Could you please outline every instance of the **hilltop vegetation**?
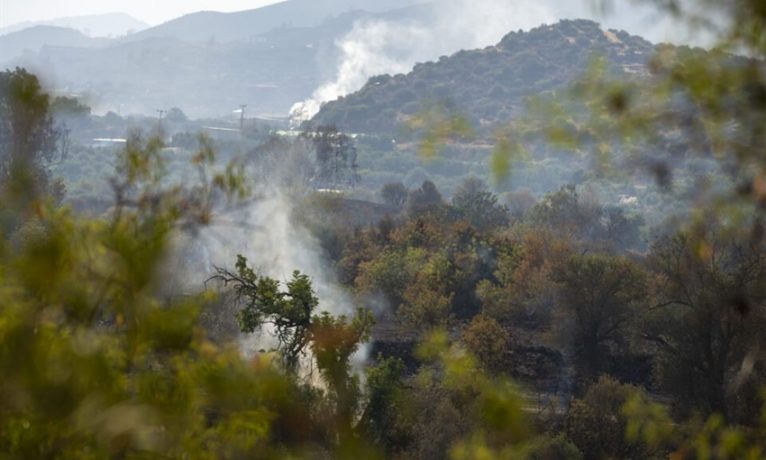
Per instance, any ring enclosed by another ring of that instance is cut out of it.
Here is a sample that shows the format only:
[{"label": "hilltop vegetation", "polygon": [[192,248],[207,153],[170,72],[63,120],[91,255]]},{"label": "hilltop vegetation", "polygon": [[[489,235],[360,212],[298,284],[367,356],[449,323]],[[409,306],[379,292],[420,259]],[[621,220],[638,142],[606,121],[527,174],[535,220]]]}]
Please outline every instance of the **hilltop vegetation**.
[{"label": "hilltop vegetation", "polygon": [[[177,107],[150,117],[97,116],[77,98],[48,95],[37,77],[23,68],[0,73],[0,407],[0,458],[88,458],[525,459],[758,459],[766,457],[766,169],[762,150],[766,142],[766,13],[760,0],[743,0],[724,7],[733,24],[714,51],[658,46],[579,20],[510,35],[490,50],[461,53],[425,68],[454,71],[511,56],[518,67],[507,75],[544,97],[526,105],[530,112],[482,124],[482,105],[460,95],[462,72],[448,87],[458,102],[436,102],[416,114],[401,138],[381,130],[359,136],[325,124],[296,132],[248,119],[193,120]],[[652,54],[649,79],[634,61]],[[465,90],[479,90],[486,67]],[[734,50],[751,55],[752,59],[732,58]]]},{"label": "hilltop vegetation", "polygon": [[359,91],[324,105],[311,122],[315,124],[335,124],[345,130],[362,133],[383,133],[387,135],[400,136],[407,123],[430,103],[446,103],[456,112],[466,117],[481,134],[491,136],[495,130],[524,112],[526,98],[566,88],[583,76],[596,57],[605,57],[610,65],[610,70],[625,77],[648,74],[646,67],[654,49],[653,45],[639,37],[632,36],[623,31],[604,31],[597,23],[586,20],[565,20],[553,25],[543,26],[524,32],[510,32],[497,45],[483,49],[463,51],[437,61],[419,64],[407,75],[385,75],[373,78]]}]

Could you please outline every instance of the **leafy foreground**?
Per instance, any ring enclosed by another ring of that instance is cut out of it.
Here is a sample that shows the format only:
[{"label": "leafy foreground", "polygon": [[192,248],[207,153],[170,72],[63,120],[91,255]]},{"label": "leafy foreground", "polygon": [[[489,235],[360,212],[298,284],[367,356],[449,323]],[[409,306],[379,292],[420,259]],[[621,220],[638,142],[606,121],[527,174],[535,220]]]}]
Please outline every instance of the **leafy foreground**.
[{"label": "leafy foreground", "polygon": [[[254,300],[239,315],[243,328],[253,330],[269,320],[293,318],[283,331],[289,343],[301,345],[245,358],[236,346],[219,346],[208,340],[199,324],[200,313],[215,300],[212,293],[176,297],[163,292],[165,263],[174,236],[184,229],[206,224],[210,218],[211,197],[232,199],[243,192],[234,167],[189,190],[162,187],[161,143],[133,136],[121,157],[113,183],[117,198],[115,207],[103,218],[90,218],[53,205],[42,194],[25,207],[9,207],[19,214],[4,225],[0,257],[0,368],[0,451],[5,458],[372,458],[383,454],[380,425],[392,414],[390,404],[403,387],[397,361],[385,361],[369,371],[367,387],[360,390],[357,376],[348,368],[348,359],[366,335],[372,320],[361,311],[354,319],[313,313],[318,304],[309,279],[297,273],[286,294],[275,280],[258,277],[242,258],[237,265],[242,298]],[[476,421],[474,430],[461,435],[453,453],[459,458],[469,458],[475,450],[522,448],[531,431],[525,423],[512,386],[485,376],[467,353],[449,346],[443,333],[422,345],[424,362],[417,387],[439,389],[463,400],[472,411],[462,415]],[[321,378],[307,381],[296,369],[296,358],[310,347]],[[215,158],[202,138],[202,148],[192,161],[204,170]]]},{"label": "leafy foreground", "polygon": [[[209,177],[216,160],[213,148],[203,137],[192,164],[200,170],[200,183],[187,188],[167,185],[160,141],[131,136],[112,181],[116,204],[101,218],[91,218],[57,206],[57,187],[42,169],[56,135],[45,112],[49,102],[32,75],[19,71],[1,74],[0,104],[0,170],[2,174],[0,240],[0,456],[6,458],[630,458],[766,458],[766,411],[755,409],[763,372],[761,315],[763,284],[762,168],[748,178],[742,219],[725,219],[720,229],[701,224],[655,240],[646,255],[619,254],[602,244],[618,234],[628,248],[640,246],[626,232],[632,220],[616,211],[582,205],[573,187],[548,196],[513,227],[492,195],[469,186],[448,206],[431,182],[409,195],[403,223],[386,222],[346,239],[338,263],[353,289],[386,294],[403,323],[430,332],[414,342],[415,365],[393,356],[377,356],[362,376],[349,360],[370,336],[371,318],[363,309],[350,318],[322,313],[310,279],[297,272],[285,285],[259,274],[241,257],[232,271],[221,269],[216,278],[234,292],[244,333],[272,327],[278,341],[274,349],[245,358],[235,344],[215,343],[207,337],[200,316],[218,301],[216,293],[168,294],[168,260],[176,236],[214,221],[213,204],[236,201],[247,195],[242,170],[235,165]],[[561,333],[579,380],[567,407],[534,414],[522,389],[504,374],[511,322],[542,335]],[[731,113],[701,103],[715,122],[743,113],[753,122],[736,125],[753,134],[745,144],[723,138],[717,153],[739,152],[735,176],[761,165],[763,105],[755,98],[750,111],[742,112],[741,100],[732,98]],[[653,358],[652,381],[642,389],[603,374],[621,374],[613,357],[629,357],[638,350]],[[752,11],[732,40],[764,55],[762,2],[741,1],[735,11]],[[596,125],[621,139],[634,128],[653,124],[621,114],[616,124]],[[463,127],[453,119],[440,119],[428,152],[434,150],[443,133]],[[697,71],[672,72],[681,87],[695,88]],[[692,100],[712,103],[728,97],[701,91]],[[401,187],[390,187],[391,204],[405,202]],[[619,115],[632,107],[609,91]],[[749,243],[730,226],[760,237]],[[744,66],[761,83],[759,66]],[[700,89],[719,86],[702,82]]]},{"label": "leafy foreground", "polygon": [[[297,273],[284,291],[278,281],[258,276],[241,257],[234,272],[220,271],[218,278],[233,285],[243,308],[239,317],[243,330],[250,331],[274,323],[280,340],[275,352],[245,358],[235,346],[213,345],[199,325],[199,315],[216,297],[210,293],[183,297],[163,295],[163,263],[170,250],[170,240],[182,228],[200,224],[205,212],[183,206],[189,198],[179,189],[162,189],[151,165],[158,145],[133,138],[120,164],[122,199],[107,218],[88,218],[38,200],[26,210],[21,226],[6,226],[0,254],[1,299],[0,322],[0,451],[7,458],[435,458],[446,452],[453,458],[582,458],[570,438],[582,446],[596,441],[593,452],[621,452],[635,458],[678,451],[681,456],[705,458],[760,458],[764,453],[762,431],[731,428],[715,416],[696,430],[690,425],[675,427],[664,409],[637,389],[604,377],[574,404],[563,431],[543,433],[524,409],[518,388],[504,377],[490,373],[466,349],[437,328],[416,349],[420,364],[414,375],[405,378],[404,364],[396,358],[379,359],[367,372],[364,385],[349,366],[349,358],[368,334],[371,320],[362,310],[352,319],[315,312],[318,306],[309,278]],[[221,175],[196,190],[236,196],[236,177]],[[318,378],[307,379],[297,366],[301,358],[317,363]],[[213,161],[205,147],[195,162]],[[481,342],[481,334],[465,343]]]},{"label": "leafy foreground", "polygon": [[[344,321],[325,314],[313,318],[312,345],[326,386],[302,383],[268,353],[246,360],[235,347],[219,347],[207,340],[197,323],[200,311],[213,299],[209,293],[182,299],[163,298],[159,293],[161,267],[173,229],[181,217],[170,201],[154,209],[123,210],[106,221],[73,216],[69,211],[40,204],[26,224],[2,241],[2,309],[0,313],[0,367],[4,377],[0,386],[0,450],[6,458],[310,458],[337,457],[371,458],[381,453],[365,439],[356,414],[347,412],[341,422],[327,415],[338,413],[331,403],[350,374],[332,365],[340,352],[345,360],[361,337],[353,335],[352,344],[332,341],[333,333],[351,326]],[[455,458],[473,458],[475,452],[490,452],[487,441],[509,450],[511,445],[521,446],[529,434],[512,387],[483,375],[467,353],[450,348],[443,333],[422,345],[422,358],[429,363],[419,375],[424,388],[439,388],[469,402],[474,414],[462,414],[481,420],[481,429],[454,447]],[[391,362],[370,370],[366,422],[370,433],[383,421],[374,411],[389,413],[392,409],[382,402],[401,385]],[[308,279],[297,275],[297,288],[314,299]],[[289,307],[271,302],[270,307],[284,312]],[[261,280],[263,284],[276,287],[272,280]],[[273,290],[274,298],[286,298]],[[249,273],[241,260],[240,270]]]}]

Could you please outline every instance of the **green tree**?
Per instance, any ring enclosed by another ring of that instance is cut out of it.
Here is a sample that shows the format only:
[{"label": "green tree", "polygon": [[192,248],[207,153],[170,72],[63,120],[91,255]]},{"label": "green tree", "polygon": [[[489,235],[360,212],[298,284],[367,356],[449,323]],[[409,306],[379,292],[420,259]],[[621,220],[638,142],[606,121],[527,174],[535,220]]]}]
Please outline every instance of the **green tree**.
[{"label": "green tree", "polygon": [[[630,322],[637,314],[646,294],[646,276],[641,268],[629,260],[613,256],[597,254],[572,257],[555,275],[561,286],[561,316],[559,320],[567,340],[571,341],[575,356],[582,378],[588,380],[597,378],[599,374],[607,369],[607,358],[624,349],[627,329]],[[565,324],[570,321],[572,325],[568,328]]]},{"label": "green tree", "polygon": [[505,206],[498,204],[498,200],[497,196],[486,190],[486,185],[478,179],[470,177],[463,182],[454,195],[452,199],[452,205],[460,217],[465,219],[477,228],[481,230],[491,229],[504,226],[509,222],[509,214],[508,210]]},{"label": "green tree", "polygon": [[399,415],[403,409],[401,405],[403,395],[406,390],[404,378],[406,369],[403,362],[399,358],[378,356],[377,364],[368,368],[366,374],[366,403],[364,413],[361,419],[362,428],[368,435],[370,440],[380,446],[390,456],[395,455],[408,442],[406,430],[398,422]]},{"label": "green tree", "polygon": [[188,118],[184,112],[180,109],[176,107],[172,107],[167,113],[165,120],[172,123],[184,123],[188,121]]},{"label": "green tree", "polygon": [[55,128],[50,111],[50,98],[43,90],[37,77],[23,69],[18,68],[13,71],[7,70],[0,73],[0,184],[15,197],[9,206],[20,200],[30,200],[45,192],[48,184],[48,175],[44,165],[56,155],[60,132]]},{"label": "green tree", "polygon": [[410,192],[407,205],[408,211],[411,215],[420,215],[437,210],[443,203],[442,196],[432,181],[425,181],[420,188]]},{"label": "green tree", "polygon": [[545,330],[550,327],[557,299],[556,294],[559,289],[554,274],[573,254],[573,244],[567,239],[559,237],[551,231],[535,227],[530,228],[520,228],[520,234],[509,244],[500,247],[505,250],[498,250],[497,263],[492,280],[488,279],[482,280],[477,287],[477,294],[482,303],[484,313],[507,325],[511,324],[534,330]]},{"label": "green tree", "polygon": [[91,108],[78,100],[79,99],[63,96],[54,98],[50,105],[50,111],[56,116],[62,116],[66,118],[73,117],[77,118],[82,117],[88,117],[91,113]]},{"label": "green tree", "polygon": [[589,388],[583,398],[573,402],[567,414],[565,423],[567,435],[572,441],[585,455],[585,459],[622,458],[647,458],[647,453],[640,442],[631,442],[625,438],[628,420],[620,411],[630,398],[639,391],[637,388],[621,384],[617,381],[609,377],[602,377]]},{"label": "green tree", "polygon": [[726,419],[738,422],[753,423],[759,416],[758,386],[763,383],[763,359],[756,350],[764,346],[763,329],[766,325],[766,313],[762,302],[766,293],[766,258],[763,245],[744,243],[725,234],[709,234],[681,233],[658,241],[653,247],[649,264],[657,275],[658,300],[644,328],[644,337],[657,347],[656,376],[662,389],[674,396],[679,412],[686,415],[699,411],[706,415],[718,413]]},{"label": "green tree", "polygon": [[501,327],[499,323],[490,317],[483,315],[476,315],[471,321],[462,333],[462,340],[465,344],[467,348],[479,361],[484,367],[490,371],[497,371],[502,370],[502,365],[504,362],[504,354],[510,351],[510,337],[507,331]]},{"label": "green tree", "polygon": [[400,181],[395,183],[391,183],[385,184],[381,190],[381,196],[384,202],[388,205],[399,209],[403,207],[407,200],[408,192],[405,186]]},{"label": "green tree", "polygon": [[330,397],[335,407],[335,424],[342,435],[351,435],[354,419],[357,414],[361,400],[360,388],[358,376],[352,372],[350,360],[361,344],[369,340],[371,330],[374,320],[370,312],[360,309],[354,317],[350,319],[343,315],[335,317],[326,312],[313,318],[311,329],[312,350],[320,373],[330,390]]},{"label": "green tree", "polygon": [[310,278],[296,271],[291,280],[285,283],[286,290],[281,290],[279,282],[271,278],[257,275],[247,262],[246,258],[239,255],[234,273],[220,267],[213,279],[233,289],[236,301],[243,306],[239,313],[238,318],[242,332],[251,333],[269,326],[273,328],[278,342],[276,350],[281,356],[284,368],[293,376],[298,376],[302,358],[309,358],[306,352],[311,351],[311,362],[304,359],[303,364],[315,363],[320,375],[327,386],[329,399],[333,409],[333,416],[328,420],[335,433],[345,439],[352,434],[353,423],[359,409],[360,395],[358,376],[352,372],[350,359],[360,345],[368,340],[374,320],[369,310],[359,309],[352,318],[343,315],[335,317],[326,312],[316,313],[319,302],[314,292]]},{"label": "green tree", "polygon": [[252,333],[268,325],[273,326],[278,342],[277,349],[282,357],[285,368],[292,372],[297,372],[300,361],[311,341],[311,333],[312,319],[319,302],[313,290],[309,277],[297,271],[293,273],[291,280],[286,283],[287,291],[280,291],[280,283],[272,278],[258,276],[253,269],[249,267],[246,258],[239,254],[235,273],[222,268],[217,269],[217,274],[211,279],[219,281],[225,286],[231,285],[238,303],[244,304],[237,317],[242,332]]}]

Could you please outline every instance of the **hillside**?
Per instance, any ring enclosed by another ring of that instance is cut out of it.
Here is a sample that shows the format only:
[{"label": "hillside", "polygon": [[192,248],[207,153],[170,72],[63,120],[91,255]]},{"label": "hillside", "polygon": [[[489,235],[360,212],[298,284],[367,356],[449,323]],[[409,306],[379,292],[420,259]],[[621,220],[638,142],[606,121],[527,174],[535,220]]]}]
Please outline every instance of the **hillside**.
[{"label": "hillside", "polygon": [[312,27],[278,27],[246,40],[230,42],[218,40],[185,40],[168,36],[123,41],[114,39],[105,47],[97,49],[76,46],[47,48],[8,62],[7,67],[22,66],[47,76],[53,80],[55,89],[87,95],[88,102],[97,112],[152,113],[159,107],[179,107],[192,117],[220,116],[243,104],[248,105],[249,115],[286,115],[294,102],[307,98],[335,66],[338,51],[335,42],[351,30],[356,20],[364,18],[378,18],[395,20],[426,14],[422,9],[409,7],[380,13],[352,11],[331,17]]},{"label": "hillside", "polygon": [[75,16],[62,18],[46,21],[28,21],[0,28],[0,35],[4,35],[41,25],[48,26],[62,27],[76,30],[90,37],[116,37],[131,33],[140,31],[149,27],[149,25],[125,13],[108,13],[106,14]]},{"label": "hillside", "polygon": [[0,36],[0,65],[25,53],[36,53],[46,46],[88,48],[94,48],[105,46],[109,40],[88,37],[79,31],[62,27],[41,25]]},{"label": "hillside", "polygon": [[249,40],[276,27],[314,27],[329,17],[341,14],[353,10],[362,10],[375,13],[408,6],[419,3],[415,0],[390,0],[383,2],[371,0],[288,0],[279,3],[251,10],[232,13],[224,13],[207,11],[190,14],[126,37],[127,40],[138,40],[154,37],[169,37],[192,42],[204,42],[212,40],[223,42]]},{"label": "hillside", "polygon": [[643,72],[646,61],[653,49],[653,45],[645,40],[622,31],[604,31],[597,23],[586,20],[565,20],[556,24],[542,26],[526,32],[513,32],[504,37],[497,45],[483,49],[459,52],[449,57],[441,57],[439,61],[419,64],[407,75],[373,77],[360,91],[326,104],[311,122],[318,124],[336,124],[342,129],[354,132],[396,134],[401,128],[402,122],[422,108],[425,101],[447,101],[482,131],[508,120],[521,110],[526,97],[565,87],[580,77],[588,67],[594,55],[605,56],[616,71],[634,74]]}]

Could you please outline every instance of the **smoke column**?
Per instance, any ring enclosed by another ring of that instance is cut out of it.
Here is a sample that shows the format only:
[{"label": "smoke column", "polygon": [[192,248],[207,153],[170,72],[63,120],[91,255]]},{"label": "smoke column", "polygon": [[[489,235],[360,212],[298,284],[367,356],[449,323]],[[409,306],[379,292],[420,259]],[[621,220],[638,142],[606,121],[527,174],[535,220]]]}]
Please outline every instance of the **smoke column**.
[{"label": "smoke column", "polygon": [[615,0],[610,9],[602,14],[592,1],[578,0],[563,2],[556,0],[436,0],[432,5],[430,19],[403,21],[359,20],[349,33],[335,43],[342,59],[334,79],[320,86],[309,99],[295,104],[289,113],[294,126],[313,117],[323,104],[361,89],[368,79],[376,75],[406,73],[418,62],[430,61],[463,49],[472,49],[495,45],[508,32],[520,29],[525,30],[544,24],[551,24],[563,18],[575,19],[588,18],[601,22],[605,28],[624,29],[655,42],[668,41],[674,43],[704,45],[709,41],[704,34],[695,33],[649,4],[627,0]]},{"label": "smoke column", "polygon": [[[197,292],[214,273],[216,267],[233,269],[238,255],[246,256],[250,265],[260,276],[268,276],[283,283],[289,281],[296,270],[309,276],[319,301],[318,312],[326,311],[334,315],[352,315],[358,306],[337,281],[331,265],[326,261],[320,245],[314,236],[295,218],[297,199],[276,185],[263,186],[255,192],[253,202],[244,209],[238,209],[234,212],[224,212],[214,219],[212,225],[201,229],[197,235],[185,237],[176,243],[175,259],[170,261],[171,278],[175,279],[174,291]],[[272,330],[265,326],[262,331],[252,334],[240,334],[238,341],[240,349],[245,356],[251,356],[260,349],[273,349],[276,345]],[[363,345],[352,359],[356,367],[361,366],[366,361],[368,350]]]},{"label": "smoke column", "polygon": [[484,0],[480,2],[465,0],[441,0],[434,4],[430,19],[405,21],[361,20],[356,23],[350,32],[336,43],[341,56],[341,63],[333,80],[319,87],[308,100],[295,104],[291,110],[291,119],[297,124],[314,116],[325,102],[331,101],[360,89],[370,77],[382,74],[393,74],[409,72],[416,63],[436,59],[441,55],[453,53],[461,49],[470,49],[494,45],[511,30],[525,29],[556,20],[548,8],[534,1]]}]

